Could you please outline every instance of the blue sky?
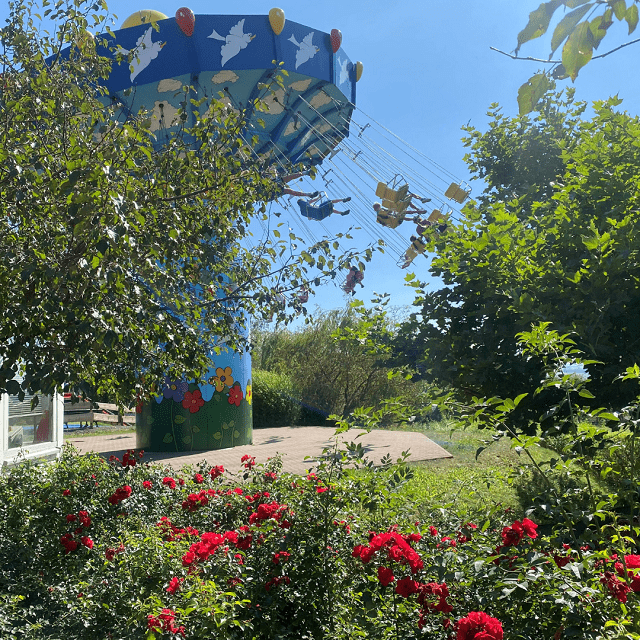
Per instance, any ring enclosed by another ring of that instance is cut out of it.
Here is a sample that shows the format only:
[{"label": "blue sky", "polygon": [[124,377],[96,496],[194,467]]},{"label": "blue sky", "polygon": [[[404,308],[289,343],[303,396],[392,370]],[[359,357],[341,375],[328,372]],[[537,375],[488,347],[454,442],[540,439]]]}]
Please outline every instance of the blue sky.
[{"label": "blue sky", "polygon": [[[510,52],[515,48],[517,32],[526,25],[529,13],[539,5],[538,0],[509,1],[505,0],[460,0],[453,2],[443,0],[399,1],[392,5],[388,0],[334,0],[293,2],[283,1],[273,5],[258,0],[245,0],[229,5],[193,0],[186,5],[160,0],[139,5],[117,0],[108,5],[117,16],[116,29],[134,10],[155,9],[172,18],[179,7],[188,6],[194,13],[267,14],[274,5],[283,9],[288,19],[328,33],[334,28],[340,29],[343,37],[342,45],[352,60],[363,61],[364,72],[357,86],[357,107],[463,181],[471,179],[463,159],[465,150],[461,142],[461,126],[468,123],[482,130],[486,127],[488,106],[493,102],[499,102],[508,116],[517,114],[517,88],[542,65],[535,62],[514,61],[490,50],[491,46]],[[581,71],[577,84],[577,98],[590,101],[618,94],[624,101],[622,107],[634,115],[640,111],[640,92],[637,81],[637,61],[640,50],[640,43],[593,62]],[[403,286],[406,271],[401,270],[391,256],[377,255],[367,269],[363,289],[357,288],[357,297],[366,301],[376,292],[392,292],[392,304],[400,306],[409,305],[412,300],[411,290]],[[308,305],[311,310],[316,304],[325,309],[343,306],[347,299],[335,284],[322,286]],[[639,36],[627,36],[626,24],[616,24],[602,45],[600,52]],[[522,47],[521,55],[547,58],[549,49],[547,36]],[[438,282],[430,279],[428,260],[419,256],[410,269],[437,288]],[[371,238],[356,231],[353,242],[365,245]],[[470,184],[477,194],[483,187],[477,181]],[[335,220],[336,229],[343,229],[346,223]],[[295,211],[290,210],[285,217],[293,219]],[[386,230],[379,226],[384,239]],[[371,203],[377,199],[371,192]]]}]

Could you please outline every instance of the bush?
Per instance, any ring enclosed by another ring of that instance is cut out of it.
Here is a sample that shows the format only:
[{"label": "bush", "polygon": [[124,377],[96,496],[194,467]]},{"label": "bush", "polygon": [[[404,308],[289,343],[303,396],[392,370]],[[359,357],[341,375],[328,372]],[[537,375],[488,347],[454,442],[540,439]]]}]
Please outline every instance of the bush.
[{"label": "bush", "polygon": [[253,428],[262,428],[288,426],[296,424],[301,414],[301,408],[299,396],[291,380],[287,375],[254,369],[252,382],[253,396]]},{"label": "bush", "polygon": [[[254,458],[243,456],[239,475],[205,463],[169,476],[166,467],[143,464],[137,455],[107,462],[95,456],[76,456],[68,448],[59,462],[38,466],[25,463],[0,478],[0,638],[37,640],[93,638],[164,640],[248,640],[308,638],[331,640],[368,637],[375,640],[471,638],[537,640],[542,638],[637,639],[640,558],[636,546],[602,534],[597,546],[540,535],[535,523],[498,510],[476,521],[470,513],[454,513],[435,505],[424,522],[416,522],[412,503],[404,489],[412,474],[405,464],[353,469],[346,465],[347,452],[332,450],[327,463],[305,477],[282,473],[278,458],[256,466]],[[363,448],[349,447],[350,460],[358,460]]]}]

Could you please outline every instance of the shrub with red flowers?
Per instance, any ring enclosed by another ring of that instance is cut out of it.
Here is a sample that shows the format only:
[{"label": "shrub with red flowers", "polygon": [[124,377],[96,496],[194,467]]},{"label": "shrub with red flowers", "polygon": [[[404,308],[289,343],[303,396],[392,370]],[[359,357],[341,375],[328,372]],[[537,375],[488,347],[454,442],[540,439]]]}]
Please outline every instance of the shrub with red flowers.
[{"label": "shrub with red flowers", "polygon": [[[306,479],[282,473],[272,461],[247,477],[242,486],[227,484],[223,468],[202,465],[181,471],[182,479],[155,465],[115,465],[66,454],[61,461],[36,472],[23,467],[19,483],[0,478],[1,531],[13,554],[1,549],[13,591],[42,604],[39,613],[11,609],[11,625],[37,623],[37,615],[46,616],[53,637],[118,637],[118,620],[130,620],[132,638],[155,634],[266,640],[275,637],[425,637],[437,640],[484,640],[586,637],[594,630],[602,634],[608,620],[621,620],[638,605],[640,560],[637,549],[612,550],[603,542],[581,540],[570,545],[560,529],[548,538],[531,518],[496,511],[470,523],[470,515],[435,509],[417,522],[412,503],[397,508],[402,489],[389,489],[398,471],[393,466],[354,474],[328,463]],[[39,505],[38,519],[31,518],[29,510],[10,510],[4,507],[22,487],[29,498],[18,504]],[[24,565],[23,538],[35,536],[41,540],[36,564]],[[241,475],[257,466],[253,456],[241,459]],[[21,577],[33,566],[41,573],[26,582]],[[127,500],[126,514],[111,507]],[[277,474],[275,480],[265,483],[265,473]],[[62,496],[63,487],[71,487],[70,495]]]}]

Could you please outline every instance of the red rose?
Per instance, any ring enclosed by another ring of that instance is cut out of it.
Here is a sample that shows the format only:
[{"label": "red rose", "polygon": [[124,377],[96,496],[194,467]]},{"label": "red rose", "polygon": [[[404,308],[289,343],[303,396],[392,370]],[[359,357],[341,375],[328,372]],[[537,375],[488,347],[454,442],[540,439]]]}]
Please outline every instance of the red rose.
[{"label": "red rose", "polygon": [[92,539],[86,536],[83,536],[80,540],[81,544],[82,544],[89,549],[93,549],[94,543]]},{"label": "red rose", "polygon": [[382,586],[389,586],[395,579],[395,577],[392,570],[388,568],[382,566],[378,568],[378,580]]},{"label": "red rose", "polygon": [[166,589],[167,592],[173,594],[180,590],[180,585],[181,581],[182,580],[177,577],[174,576]]},{"label": "red rose", "polygon": [[194,481],[199,484],[203,483],[204,482],[204,478],[201,474],[197,473],[194,476]]},{"label": "red rose", "polygon": [[395,590],[397,594],[405,598],[407,598],[414,593],[418,592],[418,583],[409,577],[405,577],[397,582]]},{"label": "red rose", "polygon": [[151,489],[152,487],[152,482],[148,480],[144,480],[142,484],[144,489]]},{"label": "red rose", "polygon": [[468,616],[459,620],[457,624],[457,640],[503,640],[503,630],[500,621],[483,612],[470,612]]},{"label": "red rose", "polygon": [[209,473],[212,480],[214,480],[224,474],[224,467],[221,465],[217,466],[214,466]]}]

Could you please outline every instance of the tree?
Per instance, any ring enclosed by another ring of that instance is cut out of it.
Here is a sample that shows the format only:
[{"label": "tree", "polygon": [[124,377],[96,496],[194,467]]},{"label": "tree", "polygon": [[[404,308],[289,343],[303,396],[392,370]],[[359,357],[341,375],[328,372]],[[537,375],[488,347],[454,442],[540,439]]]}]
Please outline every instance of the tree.
[{"label": "tree", "polygon": [[[241,331],[246,316],[277,313],[284,323],[303,310],[294,293],[303,285],[311,289],[359,256],[350,250],[338,256],[336,238],[326,239],[308,247],[290,231],[282,238],[276,224],[263,239],[251,239],[249,222],[260,215],[268,223],[265,205],[279,193],[267,169],[240,136],[244,121],[216,100],[199,97],[193,87],[185,87],[179,131],[159,147],[147,113],[127,114],[104,94],[103,80],[108,77],[114,59],[102,56],[85,29],[104,30],[107,18],[106,3],[58,0],[54,6],[43,0],[44,18],[53,32],[44,31],[35,4],[22,0],[11,5],[10,18],[0,32],[3,46],[0,126],[0,390],[21,396],[28,390],[49,393],[65,385],[77,392],[107,395],[124,405],[149,391],[151,383],[168,375],[198,379],[208,367],[208,355],[220,347],[221,336],[230,349],[244,348]],[[187,106],[195,106],[200,114],[193,125],[187,122]]]},{"label": "tree", "polygon": [[[436,252],[430,271],[443,279],[445,286],[430,294],[417,282],[416,312],[401,327],[394,348],[400,362],[412,363],[424,378],[446,383],[464,395],[514,397],[538,387],[545,373],[542,361],[534,356],[523,357],[515,335],[545,321],[561,335],[570,333],[586,358],[600,361],[587,367],[598,406],[619,408],[635,397],[635,388],[611,382],[627,368],[640,360],[640,140],[640,120],[616,109],[621,100],[595,102],[591,119],[584,119],[585,104],[574,103],[570,92],[565,100],[558,94],[547,95],[533,116],[505,117],[496,104],[489,111],[493,119],[485,133],[466,126],[465,145],[472,150],[465,158],[476,179],[484,178],[487,185],[479,199],[463,208],[463,220],[446,234],[433,236],[431,248]],[[552,390],[524,402],[518,407],[521,426],[529,418],[538,419],[553,400]]]},{"label": "tree", "polygon": [[370,309],[366,309],[362,303],[356,302],[344,309],[320,312],[303,327],[293,332],[277,328],[272,332],[257,332],[254,354],[254,367],[268,371],[286,375],[293,381],[303,401],[328,413],[347,417],[355,408],[374,406],[377,410],[385,399],[403,395],[410,402],[416,394],[416,387],[398,377],[390,378],[388,374],[390,370],[385,361],[390,356],[363,338],[368,333],[374,333],[378,345],[390,328],[390,320]]},{"label": "tree", "polygon": [[[639,38],[618,46],[608,51],[594,55],[615,21],[626,22],[629,36],[635,31],[639,21],[638,0],[622,0],[551,0],[540,4],[538,8],[530,13],[527,25],[519,32],[514,55],[506,54],[515,59],[533,60],[546,64],[549,69],[536,73],[519,88],[518,99],[521,116],[530,113],[542,97],[550,88],[553,80],[570,78],[575,81],[581,69],[593,59],[602,58],[626,46],[640,42]],[[555,23],[550,45],[550,52],[548,60],[528,57],[522,58],[517,55],[522,45],[545,34],[561,9],[565,12],[564,16]],[[562,47],[560,59],[553,59],[556,51]]]}]

